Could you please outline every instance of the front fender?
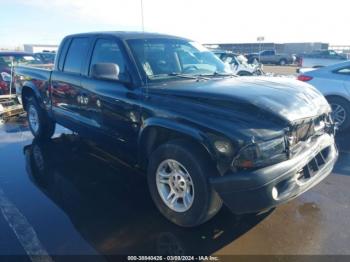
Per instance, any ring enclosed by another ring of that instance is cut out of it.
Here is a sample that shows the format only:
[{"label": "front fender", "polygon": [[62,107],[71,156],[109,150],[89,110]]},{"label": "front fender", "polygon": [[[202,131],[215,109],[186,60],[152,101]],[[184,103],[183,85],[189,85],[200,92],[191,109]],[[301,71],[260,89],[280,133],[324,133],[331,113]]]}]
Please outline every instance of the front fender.
[{"label": "front fender", "polygon": [[157,129],[161,128],[170,132],[171,133],[175,133],[186,138],[189,138],[195,141],[203,147],[214,161],[216,158],[216,153],[210,141],[211,141],[207,134],[196,128],[192,126],[188,125],[169,119],[156,117],[152,118],[146,120],[143,124],[140,130],[138,138],[138,150],[141,154],[138,159],[142,159],[143,157],[141,152],[145,152],[145,146],[149,137],[149,132],[147,132],[153,128]]}]

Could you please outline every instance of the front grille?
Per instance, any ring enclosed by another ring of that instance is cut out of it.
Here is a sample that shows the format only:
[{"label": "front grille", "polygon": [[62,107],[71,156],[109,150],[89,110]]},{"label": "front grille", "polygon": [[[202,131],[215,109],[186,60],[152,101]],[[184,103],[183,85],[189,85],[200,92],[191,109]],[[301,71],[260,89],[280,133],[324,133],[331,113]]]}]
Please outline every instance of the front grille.
[{"label": "front grille", "polygon": [[292,127],[289,136],[294,138],[293,139],[294,145],[295,145],[302,141],[306,141],[317,133],[323,133],[324,131],[325,123],[329,122],[328,121],[327,115],[322,115],[316,118],[307,120],[303,122]]},{"label": "front grille", "polygon": [[330,153],[330,147],[327,147],[318,153],[303,169],[298,172],[298,174],[299,174],[297,178],[300,182],[304,183],[306,182],[316,174],[326,163]]}]

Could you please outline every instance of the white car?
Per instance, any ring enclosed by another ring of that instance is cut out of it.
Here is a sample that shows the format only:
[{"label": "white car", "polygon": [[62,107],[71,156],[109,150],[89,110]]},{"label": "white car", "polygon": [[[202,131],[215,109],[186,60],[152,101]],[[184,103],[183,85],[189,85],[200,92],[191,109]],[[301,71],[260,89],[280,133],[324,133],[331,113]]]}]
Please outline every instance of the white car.
[{"label": "white car", "polygon": [[301,73],[297,78],[302,81],[307,82],[312,85],[316,88],[326,97],[332,108],[333,112],[333,117],[334,121],[338,123],[340,131],[343,131],[350,128],[350,61],[339,63],[314,70]]},{"label": "white car", "polygon": [[298,67],[297,71],[301,73],[303,70],[314,69],[323,67],[340,63],[349,59],[345,54],[341,54],[336,52],[333,50],[317,50],[319,51],[314,51],[308,54],[302,54],[298,56],[296,60],[298,65]]},{"label": "white car", "polygon": [[229,65],[233,73],[239,76],[243,76],[262,75],[263,73],[262,64],[255,63],[253,64],[248,64],[248,60],[245,56],[226,51],[214,51],[214,54],[220,58],[223,62]]}]

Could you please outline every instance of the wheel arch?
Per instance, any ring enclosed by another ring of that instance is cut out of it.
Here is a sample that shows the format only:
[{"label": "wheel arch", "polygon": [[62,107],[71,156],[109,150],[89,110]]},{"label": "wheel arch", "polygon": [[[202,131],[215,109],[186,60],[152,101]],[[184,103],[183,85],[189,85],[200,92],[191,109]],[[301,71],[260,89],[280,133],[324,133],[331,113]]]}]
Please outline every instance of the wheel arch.
[{"label": "wheel arch", "polygon": [[35,87],[33,83],[29,82],[25,82],[23,85],[21,95],[24,111],[25,109],[26,111],[28,99],[30,96],[34,96],[34,97],[42,108],[43,106],[42,100],[39,93],[39,92]]},{"label": "wheel arch", "polygon": [[153,119],[148,121],[141,130],[139,134],[138,141],[138,163],[142,168],[146,168],[148,163],[149,157],[152,152],[161,145],[169,141],[178,139],[182,139],[186,140],[196,146],[207,155],[212,162],[216,159],[216,155],[214,150],[211,146],[208,139],[205,134],[194,128],[172,121],[165,119]]},{"label": "wheel arch", "polygon": [[344,100],[349,103],[350,103],[350,98],[342,95],[340,94],[325,94],[325,98],[328,100],[330,98],[338,98]]}]

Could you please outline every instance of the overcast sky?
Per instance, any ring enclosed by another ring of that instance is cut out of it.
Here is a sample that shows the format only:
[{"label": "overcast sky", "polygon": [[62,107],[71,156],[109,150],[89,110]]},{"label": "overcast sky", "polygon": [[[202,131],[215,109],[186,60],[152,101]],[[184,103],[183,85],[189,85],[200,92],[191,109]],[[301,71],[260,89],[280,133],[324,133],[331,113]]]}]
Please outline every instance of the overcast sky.
[{"label": "overcast sky", "polygon": [[[144,12],[144,23],[146,31],[167,33],[187,37],[203,43],[248,42],[256,42],[257,36],[264,36],[266,42],[315,42],[320,41],[335,44],[344,44],[350,45],[349,20],[350,14],[349,1],[343,0],[217,0],[143,0]],[[102,30],[141,30],[141,0],[0,0],[0,47],[7,46],[18,46],[24,43],[57,44],[66,34]]]}]

